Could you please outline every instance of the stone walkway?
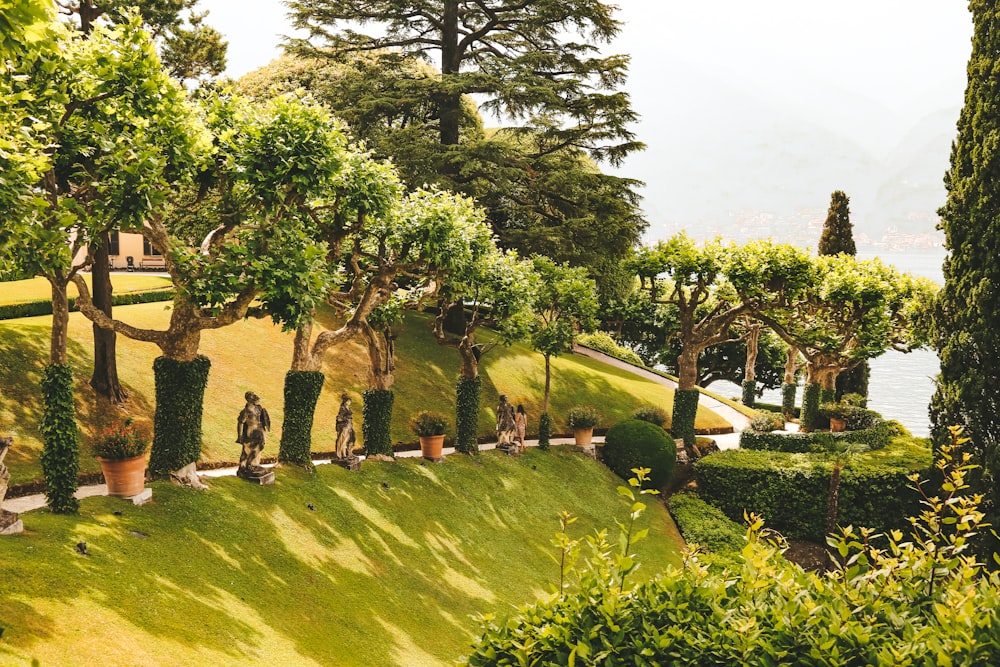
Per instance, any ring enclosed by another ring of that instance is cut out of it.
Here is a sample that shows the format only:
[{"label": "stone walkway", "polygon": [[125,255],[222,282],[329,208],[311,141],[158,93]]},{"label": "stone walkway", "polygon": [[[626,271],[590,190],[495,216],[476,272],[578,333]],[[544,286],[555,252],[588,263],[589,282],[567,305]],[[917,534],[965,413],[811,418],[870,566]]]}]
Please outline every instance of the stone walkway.
[{"label": "stone walkway", "polygon": [[[721,450],[738,448],[740,432],[749,426],[750,419],[737,410],[703,393],[699,397],[699,405],[711,410],[733,425],[735,433],[716,435],[712,436]],[[592,358],[614,367],[622,369],[676,390],[677,383],[670,379],[589,348],[577,346],[574,352]],[[44,507],[46,503],[44,494],[37,494],[18,498],[6,499],[3,503],[3,509],[19,514]],[[83,486],[74,495],[79,498],[101,495],[107,495],[106,484]],[[236,467],[201,471],[199,475],[205,477],[235,476]],[[420,450],[396,451],[396,457],[420,457]],[[553,438],[551,444],[556,445],[575,444],[573,438]],[[480,451],[495,449],[495,444],[483,444],[479,446]],[[448,447],[443,450],[443,455],[454,454],[455,448]],[[528,440],[526,446],[537,446],[537,440]],[[594,443],[599,444],[603,442],[602,437],[595,437]],[[318,460],[313,462],[318,465],[330,462],[326,460]]]}]

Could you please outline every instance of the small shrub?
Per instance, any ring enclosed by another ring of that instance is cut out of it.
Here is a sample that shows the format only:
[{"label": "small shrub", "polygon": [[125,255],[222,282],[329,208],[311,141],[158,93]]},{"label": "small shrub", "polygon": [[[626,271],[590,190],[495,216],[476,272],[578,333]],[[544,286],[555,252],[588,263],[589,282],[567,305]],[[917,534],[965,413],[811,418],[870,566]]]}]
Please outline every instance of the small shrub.
[{"label": "small shrub", "polygon": [[596,332],[589,334],[581,334],[576,337],[576,342],[587,347],[632,364],[640,366],[645,366],[640,356],[630,349],[619,344],[608,334],[604,332]]},{"label": "small shrub", "polygon": [[777,430],[782,430],[785,426],[785,421],[782,414],[775,412],[760,410],[750,423],[750,429],[755,432],[766,433]]},{"label": "small shrub", "polygon": [[416,435],[422,437],[441,435],[445,433],[447,426],[447,418],[443,415],[430,411],[423,411],[416,414],[409,422],[411,428]]},{"label": "small shrub", "polygon": [[633,418],[648,422],[663,428],[668,420],[668,415],[665,410],[654,406],[644,406],[634,411]]},{"label": "small shrub", "polygon": [[673,439],[661,428],[649,422],[634,419],[622,422],[609,429],[605,437],[603,452],[604,461],[609,468],[624,479],[630,479],[633,468],[650,468],[649,482],[655,489],[661,489],[669,483],[676,463],[676,445]]},{"label": "small shrub", "polygon": [[854,431],[874,428],[883,422],[881,414],[873,410],[866,409],[861,407],[854,407],[847,413],[845,418],[847,430]]},{"label": "small shrub", "polygon": [[121,460],[143,455],[149,447],[149,436],[147,432],[134,424],[131,419],[126,419],[124,422],[103,428],[98,435],[92,446],[92,450],[95,456],[106,459]]},{"label": "small shrub", "polygon": [[567,425],[573,429],[581,429],[592,428],[598,424],[602,417],[595,407],[591,406],[577,406],[570,409],[567,415]]},{"label": "small shrub", "polygon": [[744,527],[731,520],[719,509],[703,500],[693,493],[677,493],[670,498],[669,509],[685,541],[691,544],[696,544],[709,551],[723,554],[739,552],[746,545],[746,531]]}]

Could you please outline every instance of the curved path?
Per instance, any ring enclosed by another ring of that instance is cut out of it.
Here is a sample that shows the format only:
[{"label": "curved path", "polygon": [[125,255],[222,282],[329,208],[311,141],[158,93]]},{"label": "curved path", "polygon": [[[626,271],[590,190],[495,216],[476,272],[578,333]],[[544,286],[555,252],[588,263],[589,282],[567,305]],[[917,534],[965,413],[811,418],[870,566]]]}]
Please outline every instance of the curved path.
[{"label": "curved path", "polygon": [[[699,405],[711,410],[733,425],[735,433],[712,436],[721,449],[738,448],[740,432],[748,427],[750,419],[730,406],[702,393],[699,399]],[[670,379],[592,349],[575,345],[574,352],[594,359],[611,366],[622,369],[670,388],[677,389],[677,383]],[[23,513],[46,506],[44,493],[3,500],[3,509],[14,512]],[[78,499],[100,495],[107,495],[107,488],[105,484],[81,486],[75,495]],[[198,475],[205,477],[235,476],[236,467],[201,471]],[[396,457],[419,457],[421,452],[417,449],[396,452]],[[553,438],[550,443],[554,445],[574,444],[573,438]],[[480,444],[480,451],[494,449],[496,444]],[[537,440],[529,440],[524,443],[528,446],[537,446]],[[454,453],[454,448],[444,448],[443,455]],[[318,465],[330,462],[325,460],[317,460],[313,462]],[[594,441],[599,443],[603,440],[598,436]]]}]

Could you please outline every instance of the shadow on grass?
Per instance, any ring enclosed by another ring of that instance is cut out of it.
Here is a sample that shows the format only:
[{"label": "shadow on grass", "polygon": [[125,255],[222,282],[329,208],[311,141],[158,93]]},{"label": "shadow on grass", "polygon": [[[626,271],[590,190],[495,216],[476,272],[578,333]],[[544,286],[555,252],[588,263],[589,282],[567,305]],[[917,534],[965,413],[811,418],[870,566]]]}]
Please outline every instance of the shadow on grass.
[{"label": "shadow on grass", "polygon": [[[518,459],[485,453],[477,462],[458,456],[439,466],[412,461],[366,465],[360,474],[328,466],[313,474],[282,468],[274,487],[255,487],[233,477],[214,481],[212,492],[202,494],[157,483],[155,506],[132,508],[108,498],[86,500],[80,519],[40,515],[38,535],[17,540],[5,593],[0,598],[0,617],[10,629],[3,641],[23,652],[48,650],[42,644],[66,639],[56,630],[60,619],[50,619],[23,601],[35,598],[67,603],[79,596],[97,602],[111,616],[167,643],[187,648],[172,658],[181,662],[211,652],[235,664],[272,655],[276,646],[285,646],[293,658],[337,665],[450,664],[461,654],[479,628],[469,615],[506,610],[541,593],[557,572],[548,552],[559,509],[569,509],[580,515],[580,534],[621,516],[625,510],[607,471],[576,455],[531,452]],[[76,555],[71,545],[85,538],[91,557]]]}]

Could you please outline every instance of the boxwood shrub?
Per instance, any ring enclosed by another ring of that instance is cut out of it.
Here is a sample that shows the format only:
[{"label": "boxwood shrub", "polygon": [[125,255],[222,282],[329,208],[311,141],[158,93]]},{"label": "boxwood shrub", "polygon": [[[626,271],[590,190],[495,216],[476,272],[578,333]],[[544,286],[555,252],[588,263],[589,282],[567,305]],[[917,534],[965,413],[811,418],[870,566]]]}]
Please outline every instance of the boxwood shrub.
[{"label": "boxwood shrub", "polygon": [[[746,510],[761,515],[768,526],[792,538],[822,541],[831,470],[838,456],[830,455],[743,450],[728,450],[699,460],[694,467],[700,497],[721,509],[733,521],[742,521]],[[903,518],[918,513],[919,499],[907,477],[916,469],[928,469],[932,463],[929,449],[916,459],[908,452],[889,451],[840,456],[846,462],[841,476],[838,521],[839,525],[865,525],[880,531],[907,526]]]},{"label": "boxwood shrub", "polygon": [[607,431],[603,451],[603,458],[606,465],[623,479],[634,477],[633,468],[650,468],[649,483],[652,488],[661,489],[669,483],[676,461],[676,446],[674,441],[664,429],[649,422],[637,419],[632,419],[618,423]]},{"label": "boxwood shrub", "polygon": [[685,541],[690,544],[696,544],[709,551],[721,554],[738,553],[746,544],[746,527],[731,520],[718,508],[706,502],[695,493],[679,493],[672,496],[669,501],[669,509]]},{"label": "boxwood shrub", "polygon": [[783,452],[816,453],[836,451],[848,443],[857,443],[866,445],[868,449],[877,450],[886,447],[891,439],[890,427],[880,424],[873,428],[854,431],[848,431],[832,433],[826,432],[792,433],[763,433],[752,430],[742,431],[740,438],[740,448],[751,450],[763,450]]}]

